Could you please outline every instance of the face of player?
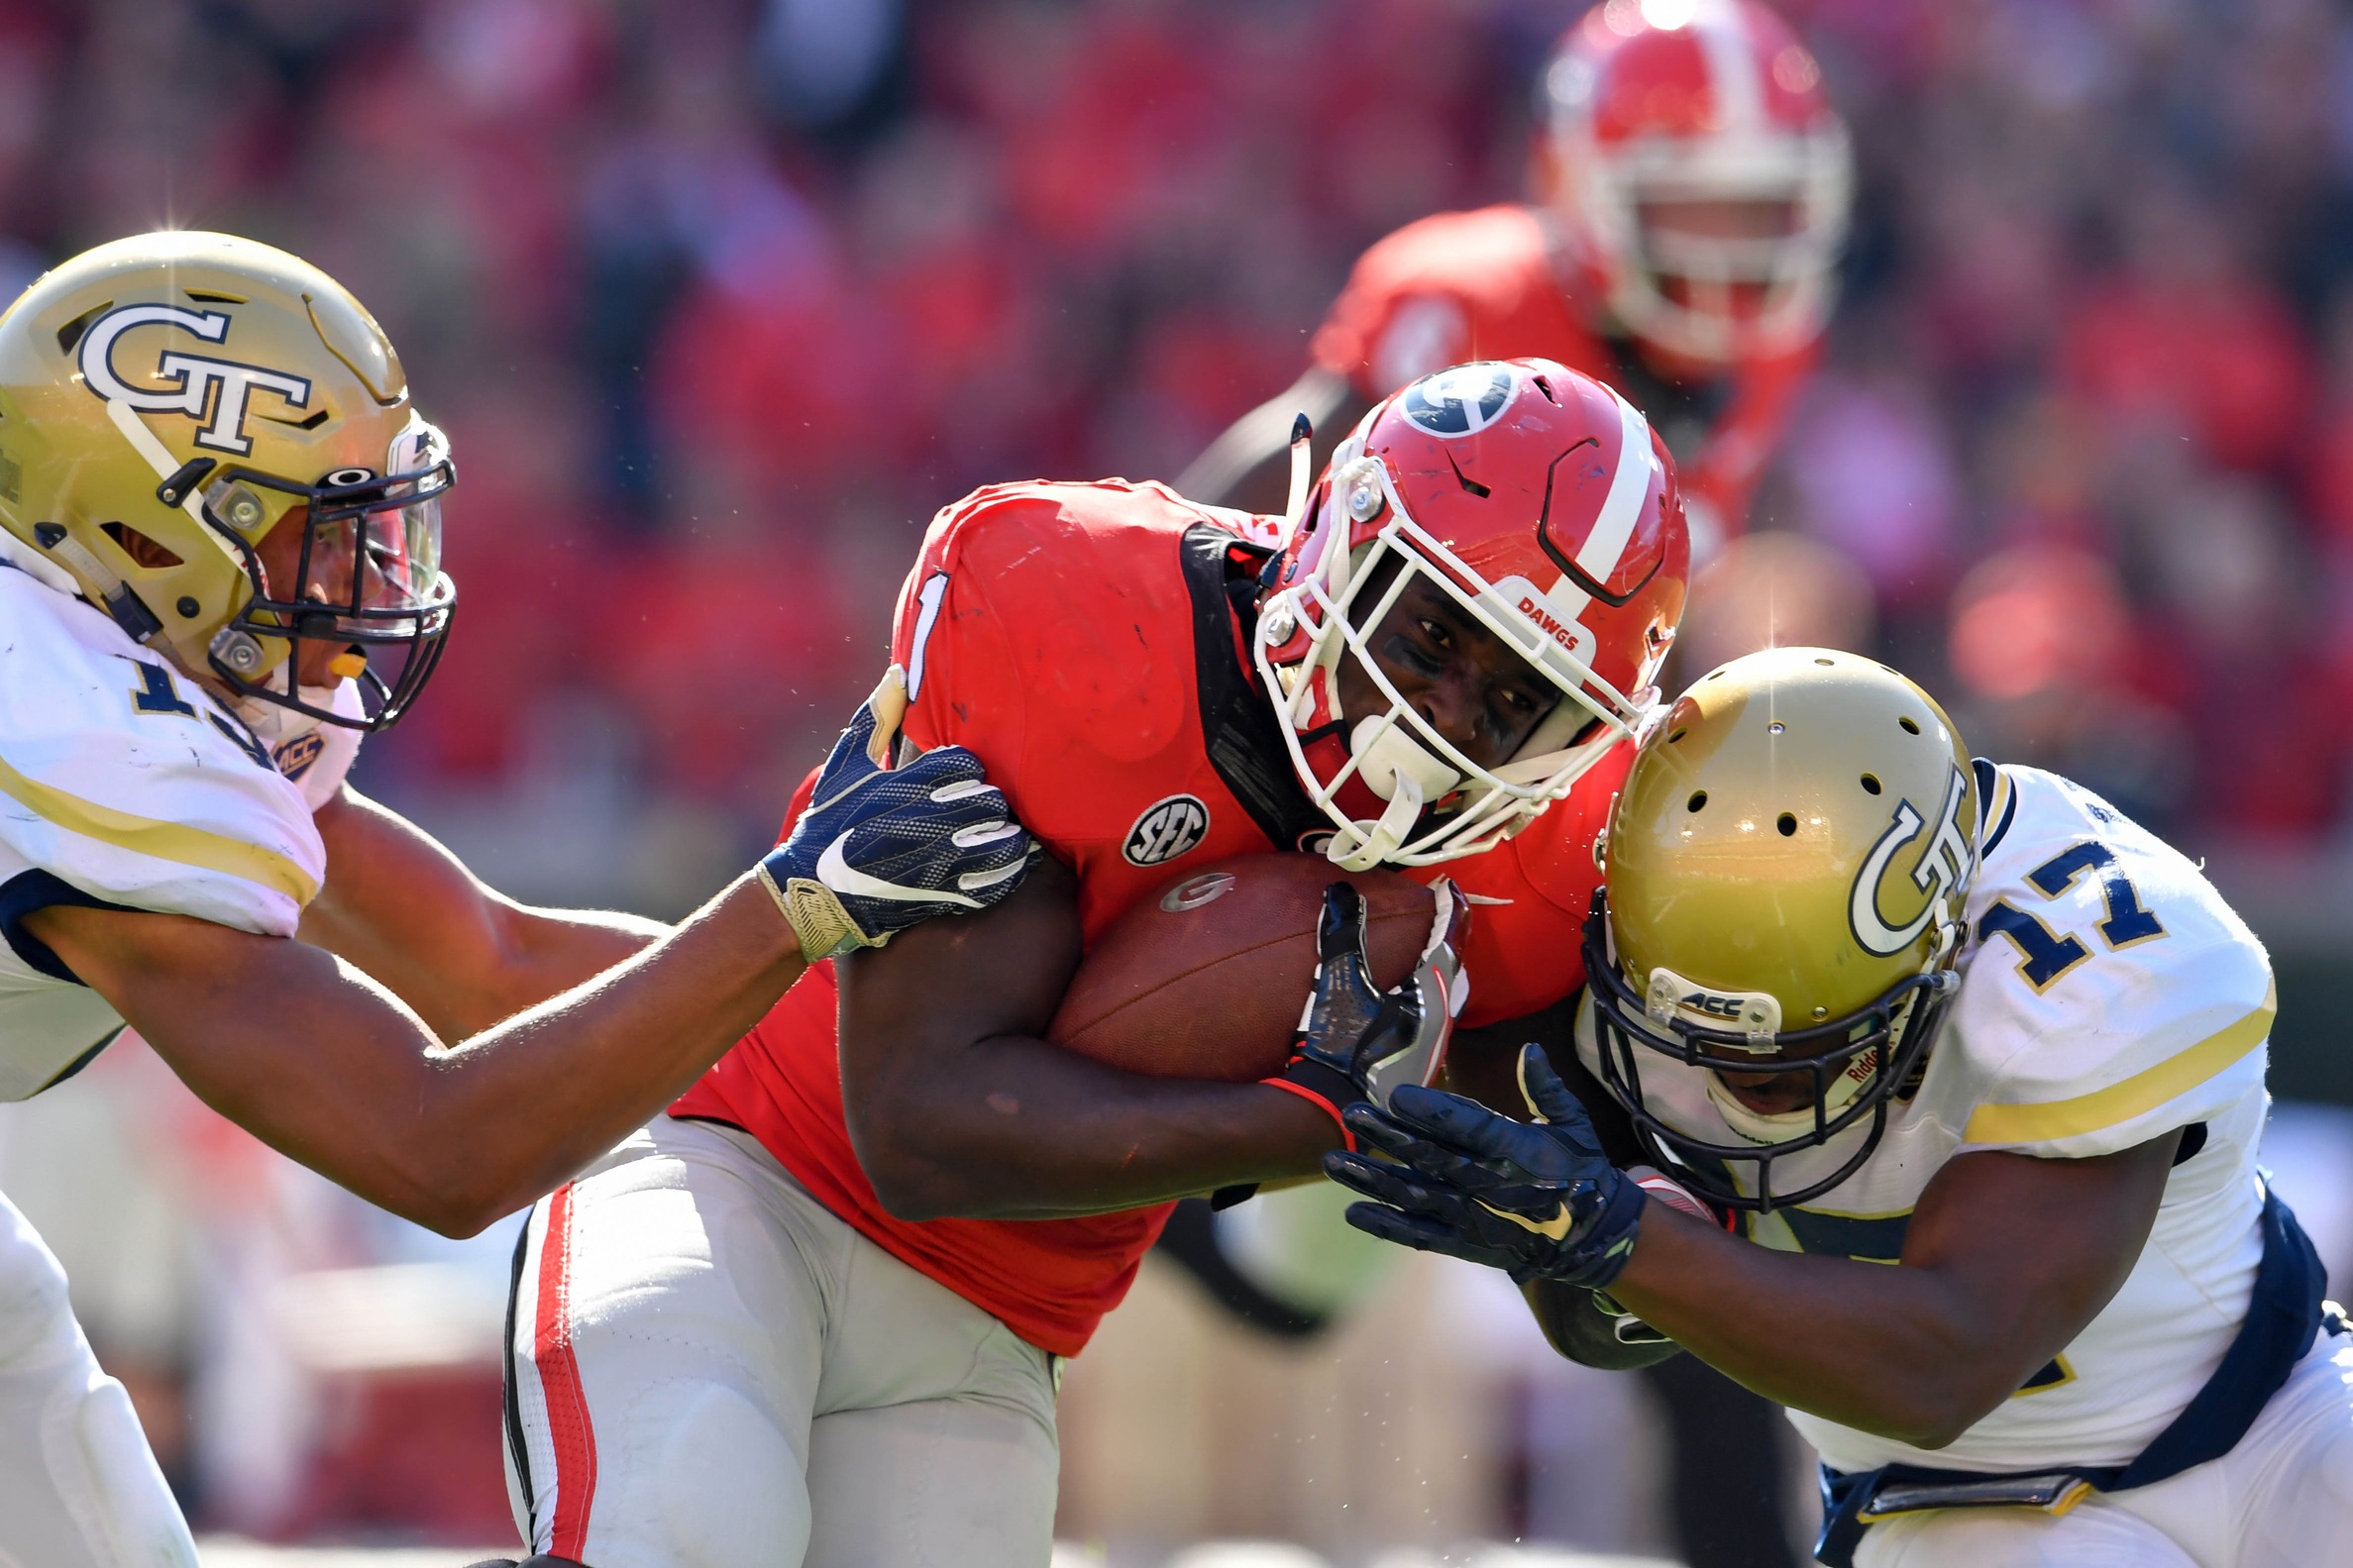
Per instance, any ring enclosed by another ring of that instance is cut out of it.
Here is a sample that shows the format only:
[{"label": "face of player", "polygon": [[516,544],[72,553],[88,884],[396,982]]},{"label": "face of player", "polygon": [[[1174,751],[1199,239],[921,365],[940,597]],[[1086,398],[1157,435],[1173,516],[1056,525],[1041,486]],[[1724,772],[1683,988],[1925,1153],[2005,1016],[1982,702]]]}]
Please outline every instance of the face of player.
[{"label": "face of player", "polygon": [[[308,602],[349,604],[355,556],[349,526],[328,529],[312,539],[306,576],[297,593],[293,586],[304,570],[301,545],[309,524],[308,507],[299,505],[289,509],[255,546],[270,597],[297,597]],[[297,680],[302,685],[316,687],[330,686],[339,679],[328,666],[346,651],[342,644],[306,636],[298,641]],[[370,565],[367,601],[380,596],[375,568]]]},{"label": "face of player", "polygon": [[1769,257],[1777,244],[1797,234],[1802,213],[1796,200],[1646,200],[1637,207],[1644,247],[1661,294],[1676,305],[1737,319],[1758,315],[1770,291],[1765,275],[1746,275],[1755,267],[1740,265],[1742,257]]},{"label": "face of player", "polygon": [[[1814,1080],[1812,1074],[1798,1073],[1772,1074],[1748,1074],[1719,1069],[1716,1076],[1744,1106],[1762,1114],[1783,1114],[1806,1108],[1812,1104]],[[1796,1060],[1794,1056],[1783,1055],[1782,1060]]]},{"label": "face of player", "polygon": [[[1445,739],[1482,767],[1493,768],[1509,760],[1558,698],[1558,692],[1516,653],[1464,611],[1440,588],[1417,575],[1366,639],[1376,664],[1403,696]],[[1342,657],[1337,666],[1341,711],[1357,715],[1384,711],[1388,701],[1356,660]]]}]

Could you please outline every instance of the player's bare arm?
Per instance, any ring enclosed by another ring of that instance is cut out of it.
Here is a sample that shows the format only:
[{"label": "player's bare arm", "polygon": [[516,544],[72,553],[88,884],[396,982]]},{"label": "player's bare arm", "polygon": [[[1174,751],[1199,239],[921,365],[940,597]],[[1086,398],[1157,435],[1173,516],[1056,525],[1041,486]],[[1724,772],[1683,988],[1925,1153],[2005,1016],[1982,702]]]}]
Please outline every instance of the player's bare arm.
[{"label": "player's bare arm", "polygon": [[313,816],[327,851],[329,874],[318,897],[304,909],[298,937],[348,960],[407,1003],[442,1039],[462,1039],[613,967],[661,938],[671,927],[627,912],[535,908],[518,903],[485,885],[430,834],[347,784]]},{"label": "player's bare arm", "polygon": [[185,916],[57,905],[26,915],[26,924],[75,975],[106,998],[204,1101],[277,1149],[383,1207],[449,1235],[469,1235],[547,1191],[655,1112],[733,1043],[806,967],[798,939],[761,884],[747,876],[672,934],[612,972],[483,1033],[448,1045],[394,994],[356,967],[304,942],[259,936]]},{"label": "player's bare arm", "polygon": [[1151,1079],[1110,1068],[1040,1039],[1081,954],[1075,878],[1056,862],[1036,866],[1020,891],[989,913],[910,931],[880,952],[857,955],[839,965],[842,1089],[849,1133],[881,1201],[897,1217],[1044,1217],[1124,1209],[1229,1185],[1312,1174],[1340,1137],[1330,1115],[1292,1095],[1265,1086]]},{"label": "player's bare arm", "polygon": [[469,1234],[552,1187],[674,1098],[772,1005],[813,960],[872,945],[942,910],[982,908],[1019,887],[1027,841],[969,754],[945,747],[885,772],[879,765],[895,731],[904,686],[895,670],[837,744],[787,843],[682,926],[616,968],[489,1030],[450,1045],[374,979],[315,947],[183,916],[64,901],[27,913],[23,921],[58,962],[112,1004],[207,1102],[284,1152],[385,1207],[450,1234]]},{"label": "player's bare arm", "polygon": [[1762,1248],[1654,1203],[1612,1295],[1623,1306],[1735,1379],[1783,1404],[1927,1448],[1941,1448],[1994,1410],[2079,1335],[2120,1288],[2148,1240],[2181,1134],[2177,1130],[2118,1154],[2071,1161],[1989,1151],[1959,1156],[1930,1182],[1912,1217],[1898,1267]]},{"label": "player's bare arm", "polygon": [[1372,405],[1343,375],[1321,366],[1310,366],[1292,386],[1242,415],[1196,458],[1175,482],[1179,492],[1204,503],[1268,514],[1281,512],[1288,490],[1290,437],[1295,419],[1304,413],[1313,426],[1312,468],[1319,472],[1339,441]]}]

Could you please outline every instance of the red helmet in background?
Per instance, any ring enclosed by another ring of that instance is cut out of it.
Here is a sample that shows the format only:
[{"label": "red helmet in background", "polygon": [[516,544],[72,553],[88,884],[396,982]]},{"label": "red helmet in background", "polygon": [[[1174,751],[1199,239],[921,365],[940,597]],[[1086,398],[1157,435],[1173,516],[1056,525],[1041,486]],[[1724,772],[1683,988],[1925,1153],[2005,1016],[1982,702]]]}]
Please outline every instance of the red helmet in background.
[{"label": "red helmet in background", "polygon": [[1833,302],[1835,262],[1846,233],[1854,179],[1847,129],[1822,92],[1820,67],[1781,17],[1753,0],[1607,0],[1571,27],[1548,72],[1552,199],[1570,217],[1615,319],[1636,336],[1686,359],[1719,364],[1793,351],[1819,335]]},{"label": "red helmet in background", "polygon": [[[1337,448],[1295,524],[1260,612],[1253,658],[1304,786],[1337,830],[1327,853],[1343,867],[1429,864],[1483,852],[1559,798],[1613,744],[1634,733],[1657,694],[1650,688],[1683,611],[1690,550],[1671,460],[1639,411],[1604,383],[1545,360],[1460,365],[1415,381],[1374,407]],[[1561,696],[1511,760],[1491,770],[1474,763],[1414,709],[1373,660],[1366,638],[1416,575],[1426,577],[1522,656]],[[1342,657],[1354,657],[1387,702],[1377,713],[1341,714],[1337,674]]]}]

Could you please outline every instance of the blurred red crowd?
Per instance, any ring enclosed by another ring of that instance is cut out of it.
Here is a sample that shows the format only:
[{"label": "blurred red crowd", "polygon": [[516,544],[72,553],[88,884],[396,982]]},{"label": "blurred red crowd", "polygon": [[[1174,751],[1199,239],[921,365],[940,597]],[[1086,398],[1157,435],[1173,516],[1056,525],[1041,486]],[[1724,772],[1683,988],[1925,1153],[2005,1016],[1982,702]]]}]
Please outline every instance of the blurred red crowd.
[{"label": "blurred red crowd", "polygon": [[[529,763],[549,711],[608,725],[641,787],[714,802],[765,832],[789,784],[878,672],[888,607],[928,513],[980,481],[1026,475],[1171,477],[1230,417],[1287,383],[1355,254],[1413,216],[1521,195],[1542,66],[1575,0],[351,0],[48,4],[0,4],[0,226],[38,260],[162,220],[240,229],[300,251],[347,280],[383,318],[460,459],[449,554],[464,598],[449,660],[417,714],[370,750],[385,785],[487,790]],[[1882,651],[1950,695],[1979,749],[2074,771],[2166,829],[2315,837],[2345,818],[2353,717],[2353,29],[2326,0],[1791,0],[1855,133],[1863,176],[1846,304],[1754,526],[1810,534],[1869,581]]]}]

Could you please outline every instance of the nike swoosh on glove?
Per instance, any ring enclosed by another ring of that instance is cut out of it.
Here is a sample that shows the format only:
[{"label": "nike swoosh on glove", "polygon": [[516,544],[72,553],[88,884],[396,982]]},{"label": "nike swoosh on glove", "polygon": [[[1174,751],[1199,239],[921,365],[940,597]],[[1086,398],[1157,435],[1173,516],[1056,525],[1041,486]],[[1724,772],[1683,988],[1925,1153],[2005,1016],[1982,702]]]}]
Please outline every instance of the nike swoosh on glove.
[{"label": "nike swoosh on glove", "polygon": [[894,934],[941,913],[991,907],[1018,889],[1033,843],[1012,814],[1002,791],[987,783],[980,759],[961,747],[944,746],[885,768],[907,703],[904,672],[895,665],[832,748],[809,802],[790,836],[761,862],[757,872],[793,926],[809,963],[886,943]]},{"label": "nike swoosh on glove", "polygon": [[1595,1290],[1614,1282],[1632,1253],[1646,1197],[1643,1186],[1608,1163],[1589,1115],[1551,1068],[1539,1046],[1524,1046],[1519,1065],[1521,1088],[1539,1121],[1519,1123],[1459,1096],[1411,1087],[1396,1090],[1385,1109],[1368,1104],[1349,1106],[1342,1118],[1359,1141],[1387,1158],[1336,1151],[1325,1158],[1329,1177],[1376,1202],[1354,1203],[1345,1211],[1349,1223],[1369,1233],[1416,1249],[1442,1252],[1504,1270],[1519,1284],[1544,1278]]}]

